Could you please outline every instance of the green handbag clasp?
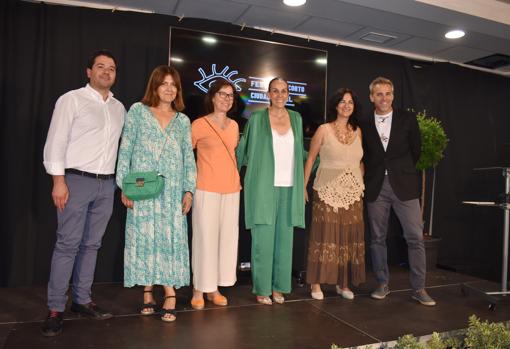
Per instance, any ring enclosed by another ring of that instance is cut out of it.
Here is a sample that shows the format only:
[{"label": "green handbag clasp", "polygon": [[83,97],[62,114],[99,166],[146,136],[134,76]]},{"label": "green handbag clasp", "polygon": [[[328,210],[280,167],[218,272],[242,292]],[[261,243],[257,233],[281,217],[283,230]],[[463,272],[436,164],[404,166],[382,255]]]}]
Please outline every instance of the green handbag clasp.
[{"label": "green handbag clasp", "polygon": [[144,187],[145,181],[146,180],[142,177],[138,178],[136,178],[136,186],[139,187]]}]

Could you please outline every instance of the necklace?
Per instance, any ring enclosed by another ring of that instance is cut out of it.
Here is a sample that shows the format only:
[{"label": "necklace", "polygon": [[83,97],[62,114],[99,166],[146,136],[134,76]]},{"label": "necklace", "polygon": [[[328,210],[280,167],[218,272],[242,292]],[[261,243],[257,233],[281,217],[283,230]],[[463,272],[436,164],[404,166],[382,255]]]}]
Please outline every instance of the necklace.
[{"label": "necklace", "polygon": [[350,144],[352,141],[354,134],[354,132],[351,126],[347,124],[344,126],[339,125],[337,122],[334,122],[333,125],[334,132],[337,139],[340,143],[345,144]]}]

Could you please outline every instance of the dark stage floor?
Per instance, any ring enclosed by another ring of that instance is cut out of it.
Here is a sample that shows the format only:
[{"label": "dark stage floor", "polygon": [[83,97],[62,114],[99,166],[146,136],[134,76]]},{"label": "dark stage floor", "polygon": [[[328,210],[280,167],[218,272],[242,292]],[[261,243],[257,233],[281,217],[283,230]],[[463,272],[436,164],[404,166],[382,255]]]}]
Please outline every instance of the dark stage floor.
[{"label": "dark stage floor", "polygon": [[[39,329],[46,315],[44,287],[16,288],[0,288],[0,349],[39,348],[70,348],[74,349],[89,348],[149,348],[154,349],[165,348],[329,348],[333,342],[341,347],[347,347],[394,340],[404,334],[426,335],[434,331],[443,332],[467,327],[467,319],[472,314],[493,321],[510,321],[510,302],[506,299],[498,304],[494,311],[489,310],[487,302],[473,295],[463,297],[460,290],[460,283],[480,283],[493,290],[498,290],[499,284],[488,283],[472,277],[441,270],[429,271],[427,283],[429,293],[439,304],[435,307],[425,307],[411,300],[406,269],[392,268],[391,292],[386,300],[378,301],[369,298],[369,292],[375,285],[372,275],[368,275],[368,282],[355,290],[356,297],[353,301],[343,300],[334,293],[334,287],[324,288],[326,299],[322,301],[311,300],[307,287],[295,287],[292,294],[286,297],[288,301],[283,305],[266,306],[257,304],[251,292],[248,278],[241,278],[237,286],[221,290],[229,299],[229,307],[217,307],[206,301],[206,309],[199,311],[191,310],[189,303],[192,289],[184,288],[177,291],[178,320],[173,323],[164,323],[155,316],[145,317],[137,314],[142,295],[141,288],[125,289],[119,284],[97,284],[93,288],[95,302],[116,314],[112,320],[98,321],[81,318],[71,313],[66,313],[63,335],[48,339],[40,335]],[[156,293],[161,303],[161,293]]]}]

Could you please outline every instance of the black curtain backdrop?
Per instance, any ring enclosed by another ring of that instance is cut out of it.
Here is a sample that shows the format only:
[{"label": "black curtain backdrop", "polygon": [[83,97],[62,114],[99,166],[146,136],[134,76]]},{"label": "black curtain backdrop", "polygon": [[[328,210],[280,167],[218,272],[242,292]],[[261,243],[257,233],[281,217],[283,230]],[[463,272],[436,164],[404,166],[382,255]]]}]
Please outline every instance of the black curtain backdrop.
[{"label": "black curtain backdrop", "polygon": [[[456,270],[495,280],[501,275],[503,213],[496,209],[461,205],[461,200],[493,200],[504,190],[502,172],[473,172],[472,168],[490,166],[510,166],[510,79],[445,63],[423,63],[396,56],[305,40],[212,21],[185,18],[180,23],[176,17],[28,3],[15,0],[7,0],[0,3],[0,95],[2,184],[4,196],[1,215],[0,258],[0,286],[43,284],[47,281],[52,250],[55,239],[56,215],[51,199],[51,179],[45,172],[42,163],[42,152],[55,101],[63,93],[83,86],[87,81],[85,73],[86,57],[98,48],[108,48],[117,56],[119,65],[114,94],[127,108],[142,97],[148,75],[155,66],[168,63],[169,26],[216,32],[328,50],[327,94],[345,85],[357,91],[365,113],[371,111],[368,95],[368,84],[375,76],[384,75],[395,82],[395,107],[423,109],[442,121],[450,141],[445,158],[437,168],[434,234],[442,238],[439,263]],[[122,281],[125,210],[117,197],[113,215],[104,238],[98,258],[96,281]],[[407,259],[398,221],[392,217],[389,238],[390,262],[399,263]],[[296,236],[295,266],[302,266],[307,233],[299,230]],[[249,232],[241,230],[240,257],[249,256]]]}]

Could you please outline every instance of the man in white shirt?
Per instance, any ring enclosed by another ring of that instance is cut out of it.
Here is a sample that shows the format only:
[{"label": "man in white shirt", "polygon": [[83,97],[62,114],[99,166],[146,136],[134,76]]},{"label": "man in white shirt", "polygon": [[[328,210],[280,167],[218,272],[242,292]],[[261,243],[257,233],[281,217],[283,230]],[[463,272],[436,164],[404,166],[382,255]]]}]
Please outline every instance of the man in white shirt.
[{"label": "man in white shirt", "polygon": [[430,297],[425,289],[426,267],[425,250],[423,240],[423,226],[419,202],[420,188],[420,178],[416,165],[421,153],[421,136],[415,115],[403,110],[393,109],[394,89],[391,80],[379,76],[370,83],[370,99],[374,106],[375,111],[362,120],[363,140],[365,175],[365,198],[371,235],[371,252],[373,269],[379,285],[371,294],[372,298],[382,300],[390,293],[386,242],[390,209],[394,210],[402,226],[404,238],[407,242],[412,292],[411,297],[422,305],[433,306],[437,303]]},{"label": "man in white shirt", "polygon": [[86,71],[90,82],[84,87],[64,94],[56,102],[44,150],[44,166],[53,179],[52,199],[57,209],[57,239],[53,252],[48,289],[48,302],[49,314],[41,329],[43,336],[54,336],[62,333],[63,319],[69,283],[72,274],[72,311],[96,319],[109,319],[113,315],[98,307],[91,299],[91,291],[98,250],[101,246],[101,241],[112,212],[115,187],[114,174],[119,140],[126,112],[124,106],[114,98],[110,90],[116,79],[116,60],[109,51],[101,50],[94,53],[89,60]]}]

